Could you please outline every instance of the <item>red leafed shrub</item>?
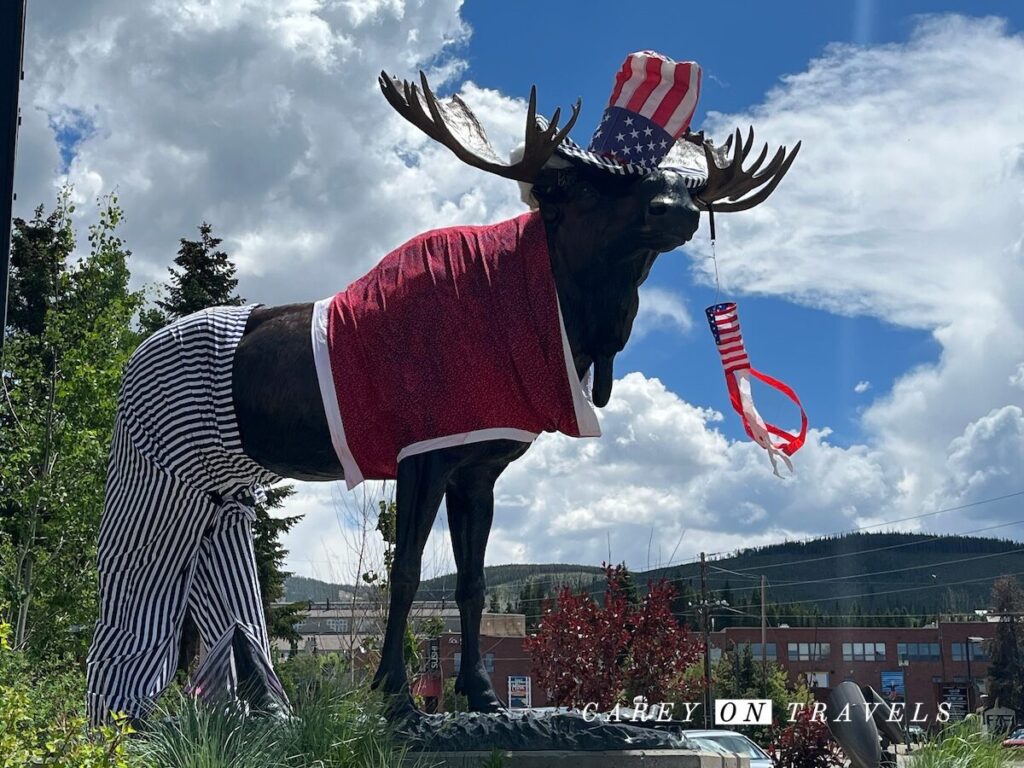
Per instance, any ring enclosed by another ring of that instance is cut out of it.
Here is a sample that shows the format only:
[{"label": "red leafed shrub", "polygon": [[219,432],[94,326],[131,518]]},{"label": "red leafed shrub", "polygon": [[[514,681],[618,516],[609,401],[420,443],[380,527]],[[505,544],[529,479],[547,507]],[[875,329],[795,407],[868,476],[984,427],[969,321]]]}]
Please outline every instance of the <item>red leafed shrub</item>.
[{"label": "red leafed shrub", "polygon": [[833,739],[826,723],[812,717],[812,709],[807,706],[797,711],[794,721],[784,728],[770,751],[777,768],[826,768],[845,765],[842,751]]},{"label": "red leafed shrub", "polygon": [[572,707],[595,701],[602,711],[623,700],[630,701],[636,696],[644,696],[651,702],[670,701],[693,693],[683,678],[685,669],[701,658],[703,647],[674,617],[670,606],[675,590],[664,580],[650,586],[647,596],[632,604],[626,594],[626,571],[620,566],[606,567],[607,585],[603,607],[584,592],[574,594],[568,586],[560,591],[555,602],[548,601],[537,633],[523,644],[532,657],[534,674],[540,687],[548,692],[553,704]]}]

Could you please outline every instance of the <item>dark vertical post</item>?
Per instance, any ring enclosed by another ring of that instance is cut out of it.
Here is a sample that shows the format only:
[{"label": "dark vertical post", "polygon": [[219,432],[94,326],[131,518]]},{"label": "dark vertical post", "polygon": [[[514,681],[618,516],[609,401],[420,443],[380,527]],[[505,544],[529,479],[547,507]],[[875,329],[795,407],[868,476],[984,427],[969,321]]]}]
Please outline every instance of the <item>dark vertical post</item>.
[{"label": "dark vertical post", "polygon": [[27,0],[8,0],[0,5],[0,353],[3,349],[6,328],[9,276],[12,208],[14,196],[14,176],[17,136],[20,119],[18,104],[20,85],[23,72],[24,30]]},{"label": "dark vertical post", "polygon": [[766,699],[768,694],[767,675],[767,627],[766,604],[766,576],[762,574],[760,583],[761,613],[761,655],[762,677],[762,692]]},{"label": "dark vertical post", "polygon": [[710,606],[707,593],[707,570],[705,553],[701,551],[700,558],[702,631],[704,647],[704,729],[710,728],[711,722],[711,679],[710,656],[709,617]]}]

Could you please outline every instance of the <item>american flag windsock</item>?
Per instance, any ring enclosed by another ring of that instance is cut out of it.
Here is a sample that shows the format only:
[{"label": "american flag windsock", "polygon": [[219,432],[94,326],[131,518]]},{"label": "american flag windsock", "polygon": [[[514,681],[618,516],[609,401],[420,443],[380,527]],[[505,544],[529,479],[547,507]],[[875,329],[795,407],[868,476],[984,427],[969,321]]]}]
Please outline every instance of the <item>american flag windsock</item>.
[{"label": "american flag windsock", "polygon": [[[798,397],[789,386],[752,368],[742,338],[736,302],[714,304],[705,310],[722,362],[732,405],[742,419],[747,434],[768,452],[774,472],[779,477],[777,458],[782,460],[792,473],[793,465],[789,458],[802,446],[806,438],[807,418]],[[754,406],[750,383],[751,376],[784,394],[800,408],[801,427],[799,435],[794,435],[764,421]],[[781,440],[777,443],[772,440],[773,435]]]}]

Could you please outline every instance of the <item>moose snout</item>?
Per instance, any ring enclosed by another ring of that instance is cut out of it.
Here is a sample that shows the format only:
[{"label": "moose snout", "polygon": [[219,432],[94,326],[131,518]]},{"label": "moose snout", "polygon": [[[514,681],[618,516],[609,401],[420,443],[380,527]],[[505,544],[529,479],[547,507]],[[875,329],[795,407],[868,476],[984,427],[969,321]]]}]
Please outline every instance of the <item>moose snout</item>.
[{"label": "moose snout", "polygon": [[674,247],[690,239],[696,231],[699,224],[699,211],[693,201],[681,175],[667,169],[649,176],[647,187],[650,195],[644,216],[646,228],[653,234],[664,236],[667,240],[671,240]]}]

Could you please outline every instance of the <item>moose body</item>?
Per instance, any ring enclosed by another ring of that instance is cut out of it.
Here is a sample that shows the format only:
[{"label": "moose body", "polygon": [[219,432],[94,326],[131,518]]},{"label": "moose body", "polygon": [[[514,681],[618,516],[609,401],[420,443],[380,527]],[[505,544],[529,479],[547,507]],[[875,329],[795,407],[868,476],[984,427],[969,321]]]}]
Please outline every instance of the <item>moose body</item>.
[{"label": "moose body", "polygon": [[[456,96],[444,103],[435,97],[421,73],[421,87],[382,75],[379,83],[387,99],[400,114],[472,166],[528,184],[544,226],[551,271],[575,373],[580,381],[593,372],[592,404],[602,408],[611,398],[614,357],[625,347],[639,308],[639,290],[658,256],[689,242],[698,228],[700,210],[740,211],[764,201],[788,170],[800,146],[787,155],[782,147],[763,168],[768,146],[746,171],[741,166],[753,144],[753,131],[744,142],[738,131],[725,145],[726,157],[700,135],[687,135],[687,140],[703,149],[708,179],[700,193],[692,194],[684,174],[667,167],[636,174],[619,174],[569,157],[551,158],[578,116],[579,103],[560,132],[557,111],[549,124],[535,118],[536,93],[531,92],[525,144],[518,161],[508,166],[498,161],[470,109]],[[441,502],[445,500],[457,571],[456,599],[461,617],[462,665],[455,687],[474,711],[492,712],[502,707],[480,657],[479,630],[485,599],[484,556],[494,513],[494,486],[504,469],[528,450],[529,443],[501,438],[409,455],[397,464],[397,529],[388,620],[375,686],[390,696],[390,712],[400,716],[414,711],[405,671],[402,642],[408,616],[420,579],[422,553]],[[255,461],[280,476],[303,480],[340,480],[345,474],[332,446],[309,339],[312,303],[254,309],[236,353],[233,374],[234,401],[244,450]]]}]

